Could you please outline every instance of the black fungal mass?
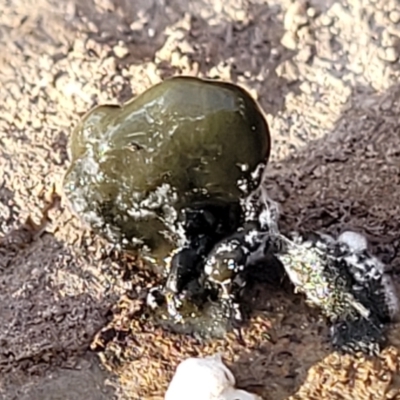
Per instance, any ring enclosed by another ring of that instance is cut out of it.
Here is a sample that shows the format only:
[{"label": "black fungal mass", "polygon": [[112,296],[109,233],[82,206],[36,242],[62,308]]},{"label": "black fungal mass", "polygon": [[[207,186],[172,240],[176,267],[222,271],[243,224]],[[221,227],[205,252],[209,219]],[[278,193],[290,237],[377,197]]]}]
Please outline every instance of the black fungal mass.
[{"label": "black fungal mass", "polygon": [[386,341],[384,330],[384,324],[391,321],[397,313],[399,306],[393,283],[390,276],[386,273],[384,264],[377,258],[370,253],[366,237],[356,232],[346,231],[336,239],[329,235],[314,232],[306,235],[294,234],[291,240],[282,236],[283,246],[277,254],[297,291],[304,294],[309,304],[318,307],[330,322],[332,343],[335,348],[342,351],[351,353],[360,351],[372,355],[377,355]]}]

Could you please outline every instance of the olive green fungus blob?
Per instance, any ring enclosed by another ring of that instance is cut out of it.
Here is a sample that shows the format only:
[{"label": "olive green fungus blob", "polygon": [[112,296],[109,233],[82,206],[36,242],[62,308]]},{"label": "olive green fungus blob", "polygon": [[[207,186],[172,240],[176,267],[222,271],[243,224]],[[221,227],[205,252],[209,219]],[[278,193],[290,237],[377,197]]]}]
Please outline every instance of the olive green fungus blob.
[{"label": "olive green fungus blob", "polygon": [[70,141],[70,152],[71,164],[64,178],[64,191],[74,211],[96,232],[125,250],[138,252],[145,259],[161,265],[168,254],[183,244],[185,237],[180,221],[182,210],[195,203],[210,202],[237,202],[258,184],[259,176],[254,177],[254,171],[267,163],[270,150],[270,138],[267,124],[259,107],[245,90],[233,84],[190,77],[175,77],[153,86],[137,97],[122,105],[100,105],[88,112],[73,132]]}]

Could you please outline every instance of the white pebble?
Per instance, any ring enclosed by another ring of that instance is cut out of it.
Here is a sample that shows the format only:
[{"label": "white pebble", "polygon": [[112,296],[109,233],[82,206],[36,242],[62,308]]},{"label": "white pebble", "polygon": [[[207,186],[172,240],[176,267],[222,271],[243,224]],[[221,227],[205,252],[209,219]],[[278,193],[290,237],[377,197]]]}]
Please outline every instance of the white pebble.
[{"label": "white pebble", "polygon": [[338,238],[338,242],[346,244],[353,250],[357,253],[361,252],[368,249],[368,243],[366,238],[361,234],[356,232],[350,231],[344,231]]},{"label": "white pebble", "polygon": [[223,362],[220,354],[203,358],[189,358],[180,363],[171,382],[165,395],[165,400],[261,400],[261,398],[254,394],[235,388],[235,379],[232,373]]}]

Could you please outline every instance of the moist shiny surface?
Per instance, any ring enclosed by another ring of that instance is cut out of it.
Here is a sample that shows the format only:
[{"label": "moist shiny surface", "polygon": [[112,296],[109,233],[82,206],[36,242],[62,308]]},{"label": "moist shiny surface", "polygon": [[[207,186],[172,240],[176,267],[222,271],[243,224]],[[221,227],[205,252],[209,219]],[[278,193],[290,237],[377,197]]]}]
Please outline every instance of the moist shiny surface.
[{"label": "moist shiny surface", "polygon": [[142,255],[159,263],[175,248],[184,244],[186,238],[181,222],[183,210],[195,203],[210,202],[234,203],[258,184],[258,177],[252,179],[252,173],[260,165],[266,165],[270,149],[270,139],[267,125],[258,106],[246,91],[232,84],[186,77],[171,78],[152,87],[136,98],[121,106],[113,105],[104,105],[96,107],[85,116],[73,132],[70,142],[71,165],[64,179],[64,189],[74,211],[97,232],[127,250],[139,250]]}]

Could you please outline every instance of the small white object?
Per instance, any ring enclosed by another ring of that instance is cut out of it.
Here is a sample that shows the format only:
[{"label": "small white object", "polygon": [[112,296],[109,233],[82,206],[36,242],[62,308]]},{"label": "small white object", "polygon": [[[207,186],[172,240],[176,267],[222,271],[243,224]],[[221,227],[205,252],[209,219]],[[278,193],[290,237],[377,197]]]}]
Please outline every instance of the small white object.
[{"label": "small white object", "polygon": [[346,244],[354,253],[346,258],[346,261],[354,268],[353,275],[360,283],[366,278],[369,279],[381,279],[384,290],[386,304],[389,310],[390,318],[393,320],[397,320],[399,315],[400,307],[399,301],[394,284],[390,276],[385,273],[385,266],[378,258],[371,256],[369,260],[364,261],[361,264],[356,255],[368,249],[368,241],[362,234],[351,231],[345,231],[338,238],[338,242]]},{"label": "small white object", "polygon": [[165,395],[165,400],[262,400],[260,397],[254,394],[235,388],[235,378],[232,373],[223,362],[220,353],[206,358],[189,358],[180,363],[177,368],[174,376]]},{"label": "small white object", "polygon": [[360,253],[368,249],[368,242],[366,238],[362,234],[352,231],[344,231],[338,238],[338,242],[346,244],[356,253]]}]

